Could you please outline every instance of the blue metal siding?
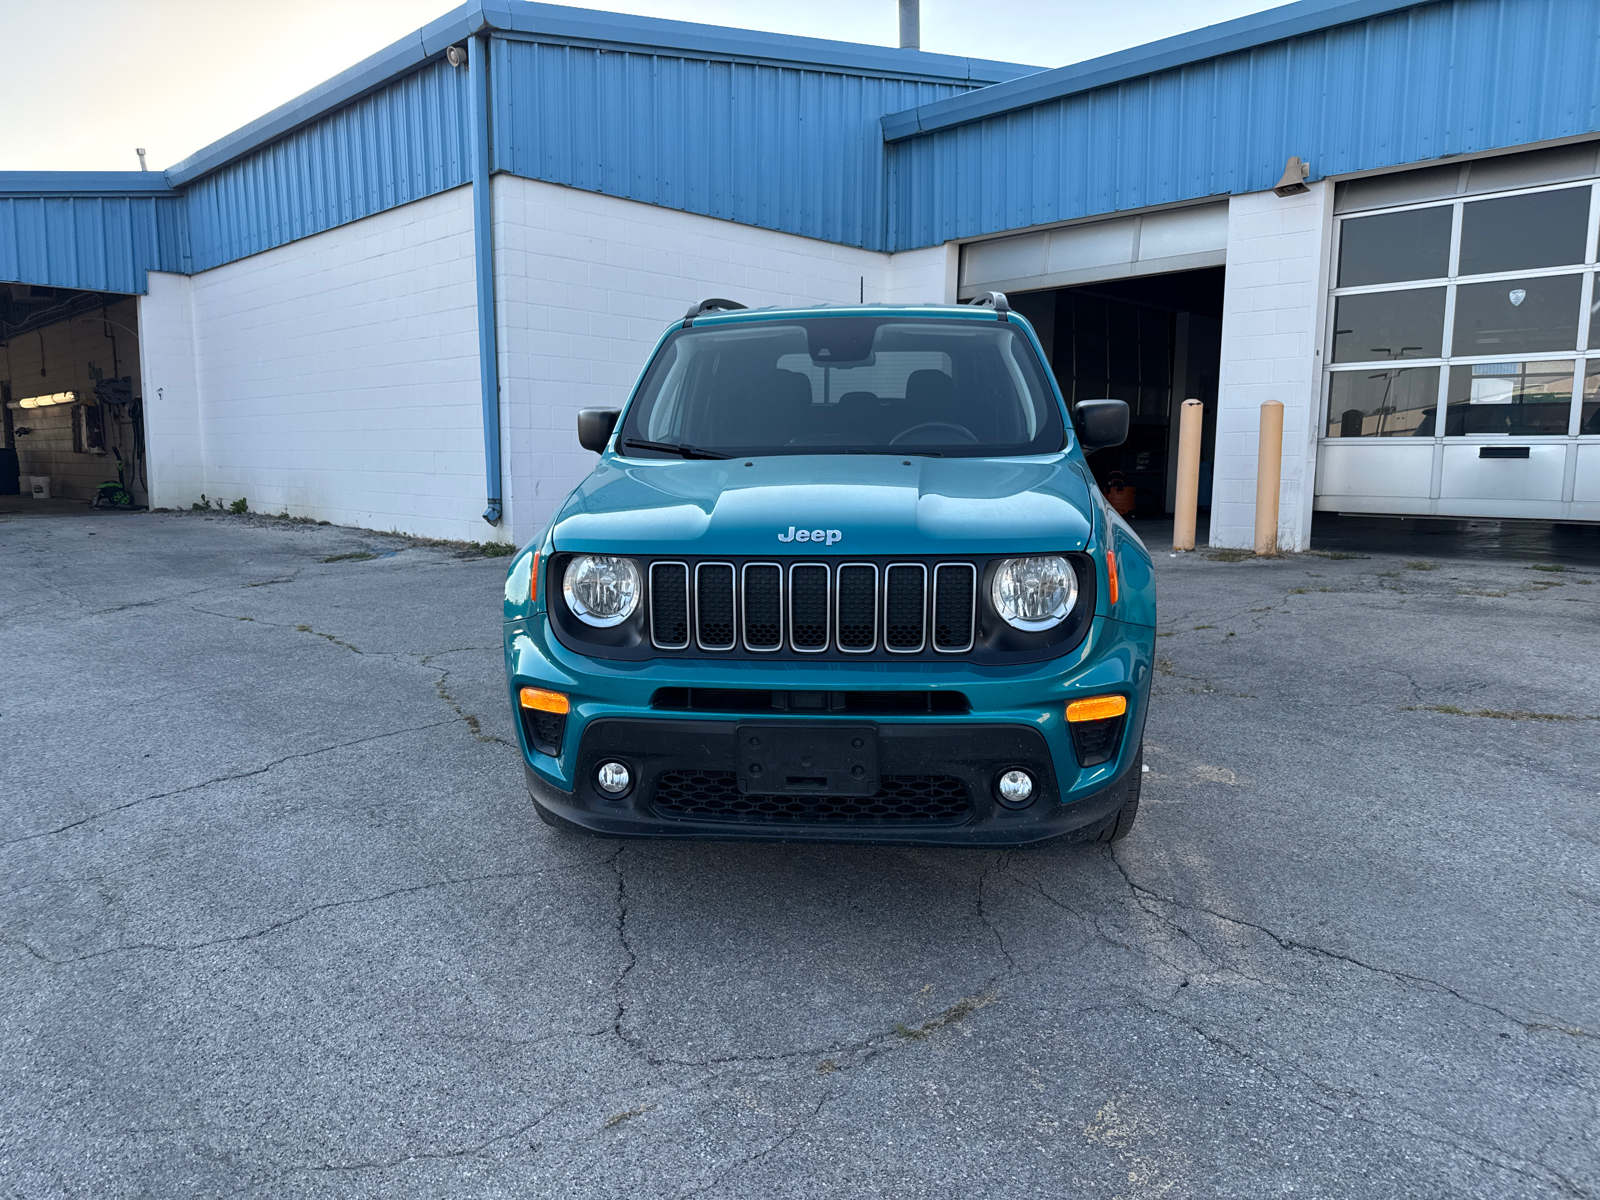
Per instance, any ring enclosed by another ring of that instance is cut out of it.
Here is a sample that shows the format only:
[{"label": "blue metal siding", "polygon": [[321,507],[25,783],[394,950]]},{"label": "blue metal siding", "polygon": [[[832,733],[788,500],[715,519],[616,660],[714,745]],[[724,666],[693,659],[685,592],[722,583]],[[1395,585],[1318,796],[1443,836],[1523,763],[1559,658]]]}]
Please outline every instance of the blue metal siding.
[{"label": "blue metal siding", "polygon": [[146,271],[184,272],[188,266],[179,197],[45,195],[0,197],[0,280],[46,286],[142,294],[146,291]]},{"label": "blue metal siding", "polygon": [[965,90],[958,85],[870,77],[856,74],[496,37],[491,72],[495,95],[495,168],[518,175],[848,245],[883,248],[883,146],[879,123],[882,113],[943,98]]},{"label": "blue metal siding", "polygon": [[185,189],[184,201],[193,247],[193,270],[200,271],[302,238],[470,182],[470,105],[467,72],[439,60],[197,180]]},{"label": "blue metal siding", "polygon": [[1310,161],[1313,179],[1600,132],[1600,7],[1591,0],[1455,0],[1382,15],[892,142],[888,147],[890,248],[899,249],[1152,205],[1271,188],[1291,153]]}]

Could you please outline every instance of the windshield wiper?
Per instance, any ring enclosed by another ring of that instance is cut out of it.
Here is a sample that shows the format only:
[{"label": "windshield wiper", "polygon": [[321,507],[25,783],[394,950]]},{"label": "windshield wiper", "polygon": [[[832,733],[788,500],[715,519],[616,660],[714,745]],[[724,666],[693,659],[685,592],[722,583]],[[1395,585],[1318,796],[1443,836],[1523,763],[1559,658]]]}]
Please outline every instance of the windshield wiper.
[{"label": "windshield wiper", "polygon": [[730,455],[685,444],[674,444],[638,439],[626,439],[622,444],[626,447],[674,453],[685,459],[712,459],[716,460],[729,459]]}]

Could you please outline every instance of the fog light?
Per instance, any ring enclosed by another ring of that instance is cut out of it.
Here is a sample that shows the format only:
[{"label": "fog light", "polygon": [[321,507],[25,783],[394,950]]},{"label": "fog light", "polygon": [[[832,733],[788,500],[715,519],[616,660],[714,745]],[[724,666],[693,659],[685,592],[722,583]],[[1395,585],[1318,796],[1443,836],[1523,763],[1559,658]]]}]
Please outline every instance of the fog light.
[{"label": "fog light", "polygon": [[1002,774],[998,780],[997,789],[1003,802],[1010,805],[1024,805],[1031,799],[1034,791],[1034,781],[1028,772],[1018,769],[1012,769]]},{"label": "fog light", "polygon": [[627,767],[618,761],[613,760],[602,763],[596,772],[596,783],[601,791],[611,796],[620,796],[628,790],[631,784],[631,775]]}]

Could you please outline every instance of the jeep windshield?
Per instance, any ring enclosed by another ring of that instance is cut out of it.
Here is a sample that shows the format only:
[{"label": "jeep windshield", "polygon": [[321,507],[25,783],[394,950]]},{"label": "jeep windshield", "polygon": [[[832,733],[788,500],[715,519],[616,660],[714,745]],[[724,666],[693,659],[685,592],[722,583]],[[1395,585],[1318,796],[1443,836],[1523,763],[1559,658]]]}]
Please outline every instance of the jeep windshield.
[{"label": "jeep windshield", "polygon": [[1011,322],[903,317],[850,316],[762,320],[680,329],[669,337],[650,365],[617,439],[621,454],[637,457],[707,457],[851,453],[936,455],[946,457],[1013,456],[1053,453],[1065,445],[1062,418],[1038,357],[1024,333]]}]

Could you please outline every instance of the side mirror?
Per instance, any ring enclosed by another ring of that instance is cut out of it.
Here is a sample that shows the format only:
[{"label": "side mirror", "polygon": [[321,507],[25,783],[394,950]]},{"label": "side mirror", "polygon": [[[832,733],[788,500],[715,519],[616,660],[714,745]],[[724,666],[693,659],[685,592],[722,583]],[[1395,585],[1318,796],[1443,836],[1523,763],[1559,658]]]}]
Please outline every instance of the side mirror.
[{"label": "side mirror", "polygon": [[595,453],[602,453],[610,439],[620,414],[620,410],[592,408],[580,410],[577,415],[577,428],[580,445],[585,449]]},{"label": "side mirror", "polygon": [[1082,448],[1085,453],[1120,445],[1127,440],[1130,424],[1130,411],[1127,402],[1113,399],[1096,399],[1079,402],[1074,411],[1074,422]]}]

